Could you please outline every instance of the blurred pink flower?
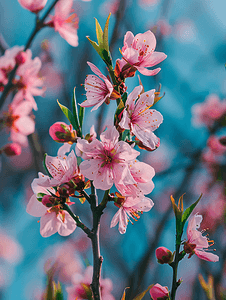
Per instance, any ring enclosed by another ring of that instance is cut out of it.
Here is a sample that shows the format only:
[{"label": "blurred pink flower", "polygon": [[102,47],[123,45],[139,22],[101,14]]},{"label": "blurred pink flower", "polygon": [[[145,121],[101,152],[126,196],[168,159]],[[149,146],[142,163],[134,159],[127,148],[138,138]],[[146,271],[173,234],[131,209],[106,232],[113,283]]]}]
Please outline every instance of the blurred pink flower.
[{"label": "blurred pink flower", "polygon": [[147,92],[141,94],[142,86],[137,86],[128,96],[127,100],[125,104],[125,109],[123,113],[123,116],[119,124],[121,128],[130,130],[132,134],[136,136],[143,144],[145,146],[149,148],[154,150],[157,146],[159,142],[158,137],[152,132],[157,129],[163,121],[163,116],[159,112],[154,109],[150,109],[154,103],[154,99],[155,95],[154,94],[155,90],[154,89]]},{"label": "blurred pink flower", "polygon": [[195,24],[192,20],[188,19],[187,19],[179,21],[175,24],[173,29],[175,37],[181,42],[185,43],[189,43],[194,42],[196,38],[197,30]]},{"label": "blurred pink flower", "polygon": [[210,136],[207,142],[207,146],[210,148],[213,153],[217,155],[221,155],[225,153],[226,151],[226,146],[222,145],[219,140],[219,138],[213,135],[211,136]]},{"label": "blurred pink flower", "polygon": [[159,30],[161,35],[166,36],[170,35],[172,32],[172,26],[170,26],[168,22],[164,19],[160,19],[160,21],[159,19],[156,25]]},{"label": "blurred pink flower", "polygon": [[149,30],[142,34],[138,34],[134,37],[132,32],[128,31],[124,37],[124,45],[122,51],[123,58],[121,61],[124,65],[128,63],[137,69],[140,73],[144,75],[151,76],[155,75],[162,69],[158,68],[153,70],[148,70],[147,67],[152,67],[166,59],[167,55],[161,52],[154,51],[156,46],[156,39],[154,34]]},{"label": "blurred pink flower", "polygon": [[18,1],[22,7],[34,13],[37,13],[44,8],[47,2],[47,0],[18,0]]},{"label": "blurred pink flower", "polygon": [[7,112],[3,112],[3,117],[2,122],[3,126],[9,130],[10,134],[10,138],[13,142],[18,143],[25,148],[28,144],[27,135],[28,135],[34,132],[35,128],[35,123],[32,117],[28,116],[32,111],[32,104],[28,101],[24,101],[14,106],[9,106],[9,110]]},{"label": "blurred pink flower", "polygon": [[104,16],[108,15],[109,13],[114,14],[117,12],[119,5],[120,1],[118,0],[106,0],[108,1],[104,1],[104,3],[102,3],[99,7],[99,13]]},{"label": "blurred pink flower", "polygon": [[83,102],[80,106],[85,107],[89,107],[94,106],[94,108],[90,111],[96,110],[99,106],[105,102],[108,104],[110,103],[110,99],[114,100],[120,96],[119,94],[115,92],[113,86],[107,77],[103,75],[97,67],[93,64],[89,62],[87,62],[87,63],[93,72],[99,76],[100,77],[98,77],[94,75],[87,75],[86,79],[85,80],[85,87],[87,100]]},{"label": "blurred pink flower", "polygon": [[150,290],[150,294],[153,300],[159,300],[157,299],[165,300],[169,299],[169,292],[167,287],[164,287],[157,283],[157,284],[154,285]]},{"label": "blurred pink flower", "polygon": [[0,153],[2,152],[7,156],[17,156],[21,154],[21,146],[17,143],[12,143],[5,145],[1,150],[0,148]]},{"label": "blurred pink flower", "polygon": [[23,255],[23,251],[21,247],[17,241],[13,238],[9,236],[5,233],[1,231],[0,232],[0,241],[1,239],[0,248],[0,257],[7,261],[11,264],[16,264],[21,260]]},{"label": "blurred pink flower", "polygon": [[40,232],[43,237],[48,237],[58,232],[60,235],[65,236],[70,235],[76,228],[76,223],[69,214],[69,213],[61,209],[61,205],[57,205],[49,208],[43,205],[38,199],[43,197],[43,194],[47,195],[56,194],[56,190],[52,187],[55,180],[39,172],[39,178],[34,179],[32,183],[32,189],[34,194],[28,203],[26,211],[31,215],[35,217],[41,217],[40,224]]},{"label": "blurred pink flower", "polygon": [[192,217],[190,218],[187,229],[187,235],[188,239],[184,244],[184,251],[189,254],[189,258],[194,254],[195,254],[200,258],[204,260],[215,262],[219,261],[219,257],[212,253],[204,251],[208,249],[210,245],[208,244],[213,242],[214,241],[209,241],[206,236],[203,236],[201,231],[196,230],[200,228],[200,224],[202,221],[202,215],[198,215],[197,213]]},{"label": "blurred pink flower", "polygon": [[119,209],[113,217],[110,226],[111,228],[116,226],[118,222],[119,224],[118,230],[123,235],[126,231],[128,222],[130,221],[133,225],[132,219],[133,220],[137,221],[140,217],[138,213],[141,212],[139,213],[150,211],[154,204],[152,200],[148,198],[141,194],[136,196],[131,196],[125,197],[121,196],[119,197],[120,201],[117,201],[120,203],[115,203],[115,205],[120,208]]},{"label": "blurred pink flower", "polygon": [[193,105],[192,108],[192,114],[193,116],[192,121],[195,126],[201,126],[206,125],[204,126],[210,127],[215,123],[213,122],[221,118],[226,112],[226,100],[220,101],[219,97],[214,94],[212,94],[207,97],[203,103],[198,103]]},{"label": "blurred pink flower", "polygon": [[59,0],[57,4],[55,6],[55,15],[50,17],[52,19],[48,24],[49,26],[53,26],[55,29],[55,31],[58,31],[61,37],[67,41],[70,45],[74,47],[78,46],[78,37],[77,33],[78,25],[78,18],[76,14],[75,13],[71,14],[73,11],[72,7],[73,5],[73,0]]},{"label": "blurred pink flower", "polygon": [[80,165],[81,172],[84,176],[93,181],[94,186],[98,189],[106,190],[112,187],[113,183],[124,184],[132,184],[136,183],[131,174],[129,170],[129,166],[130,162],[134,160],[140,153],[134,149],[124,141],[118,141],[119,137],[119,134],[115,127],[110,127],[105,131],[100,136],[101,141],[96,139],[89,143],[88,143],[82,139],[79,139],[76,146],[76,153],[82,153],[82,158],[85,159]]},{"label": "blurred pink flower", "polygon": [[[72,281],[73,285],[69,287],[66,288],[66,289],[68,293],[68,300],[72,300],[76,299],[78,300],[87,299],[93,296],[91,290],[90,285],[92,281],[93,268],[94,267],[90,266],[86,268],[84,275],[83,275],[79,273],[74,274]],[[113,288],[112,281],[109,279],[104,279],[100,278],[100,282],[101,298],[103,300],[114,300],[116,299],[112,296],[111,292]]]},{"label": "blurred pink flower", "polygon": [[37,110],[37,105],[33,96],[40,96],[44,94],[45,88],[42,88],[43,82],[43,81],[39,76],[38,74],[40,70],[41,66],[41,61],[37,56],[35,59],[31,60],[32,59],[27,59],[27,61],[19,67],[16,74],[21,77],[20,78],[20,79],[15,81],[15,83],[18,89],[18,91],[15,96],[12,103],[12,106],[16,106],[19,103],[24,99],[31,102],[32,106],[34,110]]}]

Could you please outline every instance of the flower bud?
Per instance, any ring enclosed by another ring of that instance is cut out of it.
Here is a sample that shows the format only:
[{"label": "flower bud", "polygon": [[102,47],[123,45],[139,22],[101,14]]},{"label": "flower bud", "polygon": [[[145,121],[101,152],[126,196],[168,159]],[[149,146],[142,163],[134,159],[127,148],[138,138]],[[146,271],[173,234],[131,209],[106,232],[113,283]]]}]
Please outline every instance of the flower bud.
[{"label": "flower bud", "polygon": [[157,283],[157,284],[154,285],[150,290],[150,294],[153,300],[165,300],[169,299],[169,292],[167,287],[164,287]]},{"label": "flower bud", "polygon": [[5,145],[3,149],[1,151],[5,153],[5,155],[10,156],[20,155],[21,153],[21,146],[19,144],[15,143],[13,143]]},{"label": "flower bud", "polygon": [[18,1],[22,7],[34,13],[37,13],[44,8],[47,2],[47,0],[18,0]]},{"label": "flower bud", "polygon": [[76,137],[74,131],[73,133],[72,127],[70,124],[69,127],[66,123],[62,122],[55,122],[49,129],[49,133],[53,140],[57,142],[63,143],[68,142],[74,142]]},{"label": "flower bud", "polygon": [[20,65],[25,63],[27,59],[27,53],[22,51],[20,52],[16,55],[15,60],[17,65]]},{"label": "flower bud", "polygon": [[171,251],[164,247],[161,247],[157,248],[155,252],[157,260],[158,260],[158,263],[162,264],[167,263],[167,264],[172,262],[173,258],[173,255]]},{"label": "flower bud", "polygon": [[42,204],[46,206],[47,207],[51,207],[55,205],[56,205],[56,198],[50,195],[44,195],[42,199]]}]

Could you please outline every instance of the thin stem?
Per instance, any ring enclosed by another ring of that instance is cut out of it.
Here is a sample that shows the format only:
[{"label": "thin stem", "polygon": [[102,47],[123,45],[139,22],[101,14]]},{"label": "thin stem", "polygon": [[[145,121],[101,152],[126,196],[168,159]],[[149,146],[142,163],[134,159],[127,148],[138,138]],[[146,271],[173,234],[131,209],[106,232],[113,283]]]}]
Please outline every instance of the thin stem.
[{"label": "thin stem", "polygon": [[[44,23],[45,20],[51,11],[59,0],[55,0],[53,3],[44,15],[42,19],[40,21],[37,16],[36,20],[36,24],[34,29],[30,36],[24,49],[25,52],[30,46],[34,38],[39,31],[45,26]],[[13,83],[12,82],[15,76],[16,72],[18,68],[18,65],[16,64],[13,70],[10,72],[7,85],[4,88],[4,90],[0,99],[0,110],[8,94],[12,88],[13,87]]]},{"label": "thin stem", "polygon": [[66,204],[63,204],[62,206],[64,210],[68,212],[72,218],[73,218],[77,225],[79,227],[86,233],[89,238],[93,237],[92,236],[92,233],[90,229],[80,221],[79,217],[75,215],[74,214]]},{"label": "thin stem", "polygon": [[100,289],[100,282],[99,284],[101,270],[101,266],[103,261],[103,257],[100,254],[99,235],[100,223],[100,219],[102,212],[103,211],[99,212],[98,207],[98,199],[96,195],[96,191],[94,187],[92,182],[91,181],[91,186],[92,194],[90,195],[91,201],[91,208],[93,215],[93,224],[91,242],[92,240],[93,258],[93,276],[91,286],[92,291],[94,300],[101,300]]},{"label": "thin stem", "polygon": [[173,277],[171,293],[171,300],[175,300],[176,292],[177,289],[179,285],[177,281],[177,273],[179,261],[179,253],[180,249],[181,239],[182,234],[180,234],[180,235],[176,237],[176,250],[174,262],[172,263],[173,273]]}]

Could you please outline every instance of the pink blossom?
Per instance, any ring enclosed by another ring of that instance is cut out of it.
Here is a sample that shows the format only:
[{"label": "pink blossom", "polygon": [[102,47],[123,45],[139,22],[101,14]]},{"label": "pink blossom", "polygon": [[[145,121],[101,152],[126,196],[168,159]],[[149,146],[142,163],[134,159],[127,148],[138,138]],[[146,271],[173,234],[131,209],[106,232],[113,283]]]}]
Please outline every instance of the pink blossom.
[{"label": "pink blossom", "polygon": [[226,151],[226,147],[224,145],[220,143],[219,138],[213,135],[211,136],[210,136],[207,142],[208,147],[210,148],[213,153],[217,155],[221,155],[225,153]]},{"label": "pink blossom", "polygon": [[73,5],[73,0],[59,0],[57,4],[55,6],[55,15],[51,17],[52,21],[47,25],[53,26],[55,29],[55,31],[58,31],[61,37],[67,41],[70,45],[74,47],[78,46],[78,38],[77,34],[78,24],[78,18],[76,14],[75,13],[71,14],[73,11],[72,7]]},{"label": "pink blossom", "polygon": [[70,146],[68,147],[60,148],[58,152],[58,156],[57,157],[53,157],[48,155],[46,155],[45,163],[48,170],[54,180],[54,185],[59,185],[63,183],[69,182],[72,178],[80,174],[79,171],[77,164],[77,159],[73,150],[72,150],[68,156],[65,155],[65,154]]},{"label": "pink blossom", "polygon": [[167,287],[166,286],[164,287],[157,283],[157,284],[154,285],[150,290],[150,294],[153,300],[157,300],[159,299],[164,300],[165,298],[165,300],[169,299],[169,292]]},{"label": "pink blossom", "polygon": [[219,261],[219,257],[212,253],[204,251],[207,250],[210,245],[208,244],[213,242],[214,241],[209,241],[206,236],[203,236],[201,231],[196,230],[200,228],[200,224],[202,221],[202,215],[195,214],[194,216],[190,218],[187,229],[187,233],[188,241],[184,243],[184,249],[186,253],[189,253],[189,258],[194,254],[195,254],[200,258],[204,260],[215,262]]},{"label": "pink blossom", "polygon": [[115,99],[121,96],[114,90],[113,86],[107,77],[103,75],[97,67],[93,64],[89,62],[87,62],[87,63],[91,69],[98,77],[94,75],[87,75],[86,79],[85,80],[85,87],[87,100],[80,104],[83,107],[89,107],[94,106],[94,108],[90,111],[96,110],[99,106],[105,102],[108,104],[110,103],[110,99]]},{"label": "pink blossom", "polygon": [[129,145],[123,141],[118,141],[119,137],[119,134],[115,127],[110,127],[105,131],[100,136],[101,141],[96,139],[89,143],[88,143],[82,139],[79,139],[76,146],[76,153],[82,153],[82,158],[86,160],[80,164],[81,171],[84,176],[93,181],[94,186],[98,189],[105,190],[110,189],[114,183],[123,184],[132,184],[136,183],[130,172],[129,167],[130,162],[134,160],[139,154],[139,152],[135,150]]},{"label": "pink blossom", "polygon": [[111,228],[116,226],[118,222],[119,223],[119,227],[118,228],[120,233],[123,234],[126,232],[128,222],[130,221],[133,225],[132,219],[136,221],[140,217],[138,213],[141,212],[139,213],[150,211],[154,204],[152,200],[140,194],[141,195],[134,196],[130,196],[126,197],[120,196],[119,199],[119,203],[115,203],[115,205],[119,207],[119,209],[112,219],[110,226]]},{"label": "pink blossom", "polygon": [[21,154],[21,146],[17,143],[12,143],[5,145],[1,150],[0,148],[0,153],[3,152],[5,152],[3,153],[7,156],[17,156]]},{"label": "pink blossom", "polygon": [[[24,46],[15,46],[11,48],[6,50],[3,56],[0,57],[0,84],[5,85],[8,83],[8,75],[16,65],[16,57],[24,48]],[[30,52],[30,50],[28,50],[26,51]]]},{"label": "pink blossom", "polygon": [[123,64],[128,63],[137,69],[140,73],[144,75],[151,76],[155,75],[162,69],[158,68],[153,70],[148,70],[147,67],[152,67],[161,62],[167,57],[164,53],[154,51],[156,46],[156,39],[154,34],[149,30],[142,34],[138,34],[134,37],[132,32],[128,31],[124,37],[124,45],[122,49],[123,60],[124,60]]},{"label": "pink blossom", "polygon": [[195,126],[202,126],[204,125],[208,127],[212,126],[216,120],[220,119],[226,112],[226,100],[220,101],[219,97],[215,94],[211,94],[206,98],[204,102],[195,104],[192,107],[192,112],[193,116],[192,121]]},{"label": "pink blossom", "polygon": [[22,7],[34,13],[37,13],[44,8],[47,2],[47,0],[18,0],[18,1]]},{"label": "pink blossom", "polygon": [[168,263],[172,262],[173,258],[173,255],[171,251],[165,247],[158,247],[155,252],[157,260],[159,261],[157,262],[161,264]]},{"label": "pink blossom", "polygon": [[145,146],[151,149],[155,149],[160,141],[152,131],[156,130],[163,121],[163,116],[158,111],[149,108],[154,104],[154,99],[155,95],[154,94],[155,90],[151,90],[147,92],[141,94],[142,86],[139,86],[134,88],[134,89],[129,95],[125,104],[125,108],[122,119],[119,124],[120,127],[124,129],[129,129],[133,135],[135,135],[143,144]]},{"label": "pink blossom", "polygon": [[39,178],[34,179],[32,183],[32,188],[34,195],[30,199],[26,211],[31,215],[35,217],[41,217],[40,224],[40,232],[43,237],[48,237],[58,232],[61,236],[66,236],[72,233],[76,228],[76,223],[69,214],[69,213],[61,209],[61,205],[57,205],[49,208],[43,205],[44,204],[38,200],[43,194],[47,195],[56,194],[55,190],[52,186],[53,180],[49,177],[39,172]]},{"label": "pink blossom", "polygon": [[23,255],[23,250],[18,242],[13,238],[7,235],[5,232],[1,231],[0,232],[0,241],[1,239],[0,248],[0,257],[2,258],[11,264],[18,264],[21,259]]},{"label": "pink blossom", "polygon": [[24,147],[28,145],[27,135],[28,135],[34,132],[35,128],[35,123],[33,119],[29,116],[32,110],[32,106],[30,102],[26,101],[24,101],[14,106],[9,106],[9,108],[8,112],[3,112],[3,120],[2,118],[3,126],[5,127],[9,130],[10,134],[10,138],[13,142],[18,143]]},{"label": "pink blossom", "polygon": [[157,28],[159,28],[160,32],[163,36],[167,36],[171,34],[172,32],[172,28],[169,24],[165,19],[162,19],[158,20],[158,21],[156,25],[157,25]]},{"label": "pink blossom", "polygon": [[145,195],[151,193],[154,188],[154,184],[152,180],[155,174],[155,170],[150,165],[143,162],[137,161],[139,160],[135,160],[130,162],[129,166],[129,170],[133,178],[136,183],[133,184],[115,183],[115,185],[118,190],[123,196],[145,194]]},{"label": "pink blossom", "polygon": [[[84,275],[83,275],[79,273],[74,274],[73,278],[72,279],[72,286],[66,288],[66,289],[68,293],[68,300],[72,300],[76,299],[78,300],[87,299],[93,296],[91,290],[90,285],[92,281],[93,268],[94,267],[90,266],[86,268]],[[103,300],[114,300],[116,299],[112,296],[111,292],[113,288],[112,281],[109,279],[104,279],[100,278],[100,282],[101,298]]]}]

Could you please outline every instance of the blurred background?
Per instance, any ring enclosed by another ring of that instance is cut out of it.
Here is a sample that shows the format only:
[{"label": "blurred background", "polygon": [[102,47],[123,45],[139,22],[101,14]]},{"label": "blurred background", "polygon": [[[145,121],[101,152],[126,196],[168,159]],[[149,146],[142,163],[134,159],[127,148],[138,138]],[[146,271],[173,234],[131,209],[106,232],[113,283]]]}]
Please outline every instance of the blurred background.
[{"label": "blurred background", "polygon": [[[23,149],[20,156],[11,158],[1,155],[0,193],[0,299],[11,300],[40,299],[46,285],[46,273],[57,260],[55,279],[61,281],[67,299],[66,287],[70,286],[73,274],[85,269],[86,264],[92,264],[92,254],[90,242],[78,227],[69,237],[63,237],[56,234],[48,238],[43,238],[40,234],[40,226],[36,219],[26,213],[26,206],[32,194],[31,183],[39,171],[43,171],[42,161],[44,152],[55,157],[60,145],[52,140],[47,130],[54,122],[61,121],[68,123],[55,100],[71,108],[72,90],[75,86],[78,104],[85,100],[85,91],[83,85],[86,74],[91,74],[87,61],[94,63],[106,75],[106,67],[85,37],[95,40],[95,17],[103,27],[110,11],[109,37],[113,62],[122,56],[118,49],[122,48],[124,35],[128,30],[135,34],[144,32],[150,29],[156,34],[157,42],[156,50],[167,54],[167,59],[160,64],[161,70],[158,75],[151,77],[139,75],[146,91],[155,88],[162,84],[161,93],[166,95],[156,104],[156,109],[162,113],[164,121],[155,133],[160,139],[160,147],[154,152],[141,151],[140,159],[153,166],[156,172],[154,179],[155,188],[149,196],[155,204],[151,211],[143,214],[136,224],[129,224],[125,235],[121,235],[118,231],[117,227],[110,229],[110,222],[117,209],[113,204],[109,203],[102,216],[100,233],[101,253],[104,258],[102,269],[102,278],[111,278],[113,285],[112,295],[120,300],[125,287],[131,287],[127,291],[127,299],[131,299],[153,283],[158,283],[171,289],[172,269],[166,265],[158,265],[154,254],[157,247],[164,246],[174,252],[175,236],[175,222],[171,207],[170,197],[171,193],[177,201],[184,192],[184,203],[185,207],[196,201],[202,192],[204,196],[195,210],[205,217],[201,228],[209,228],[210,239],[215,241],[216,254],[220,256],[220,261],[216,263],[202,261],[196,257],[186,258],[180,263],[178,277],[184,280],[177,292],[177,299],[190,300],[206,299],[198,280],[198,274],[202,274],[206,280],[209,274],[213,274],[216,299],[226,299],[226,279],[225,266],[226,248],[225,215],[226,202],[225,193],[226,170],[225,163],[225,129],[222,121],[225,116],[225,109],[209,123],[200,121],[206,108],[207,114],[225,100],[226,86],[225,68],[226,58],[226,20],[225,15],[226,3],[221,0],[138,0],[104,1],[100,0],[84,1],[76,0],[73,7],[79,19],[78,37],[79,41],[78,47],[72,47],[52,29],[44,28],[33,41],[31,48],[34,57],[38,56],[42,61],[40,75],[44,80],[46,91],[44,97],[35,97],[39,110],[34,112],[37,131],[29,137],[30,146]],[[35,16],[21,7],[17,0],[0,1],[1,56],[5,46],[24,45],[27,41],[35,22]],[[91,108],[86,109],[83,133],[87,134],[94,123],[98,135],[106,125],[113,124],[113,115],[116,108],[116,102],[112,100],[109,106],[103,104],[97,111],[90,113]],[[86,225],[91,226],[91,216],[88,203],[76,203],[75,212]],[[136,73],[135,77],[127,79],[128,93],[140,82]],[[0,148],[6,137],[0,134]],[[48,0],[46,10],[53,1]],[[149,294],[143,299],[151,299]],[[205,103],[216,103],[212,106]]]}]

